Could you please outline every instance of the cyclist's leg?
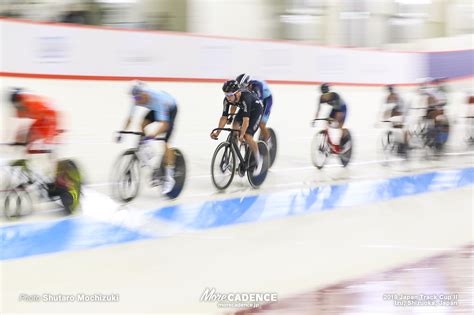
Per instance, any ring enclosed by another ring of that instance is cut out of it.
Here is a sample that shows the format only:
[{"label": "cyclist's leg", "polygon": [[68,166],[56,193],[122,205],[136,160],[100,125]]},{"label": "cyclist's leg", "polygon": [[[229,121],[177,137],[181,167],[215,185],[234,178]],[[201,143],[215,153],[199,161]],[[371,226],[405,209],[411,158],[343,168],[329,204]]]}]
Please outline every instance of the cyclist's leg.
[{"label": "cyclist's leg", "polygon": [[338,121],[339,125],[343,132],[342,134],[342,138],[345,139],[347,137],[348,133],[347,129],[345,128],[344,127],[345,120],[347,115],[347,107],[344,103],[342,106],[340,111],[336,113],[336,120]]},{"label": "cyclist's leg", "polygon": [[145,127],[154,122],[155,120],[156,122],[156,115],[154,110],[150,110],[147,114],[142,122],[141,127],[141,131],[144,132]]},{"label": "cyclist's leg", "polygon": [[175,184],[174,176],[175,172],[175,162],[176,158],[174,153],[172,149],[169,145],[169,140],[173,133],[174,129],[174,124],[177,113],[177,107],[170,111],[169,116],[168,126],[168,130],[166,131],[164,145],[165,151],[163,159],[164,159],[165,170],[165,183],[162,190],[162,193],[165,194],[169,193],[173,188]]},{"label": "cyclist's leg", "polygon": [[[239,129],[239,131],[241,127],[243,122],[243,115],[241,111],[239,111],[235,117],[232,124],[232,129]],[[235,135],[234,133],[235,137],[237,137],[239,136],[236,132]]]},{"label": "cyclist's leg", "polygon": [[177,107],[176,107],[169,114],[170,118],[168,123],[169,125],[165,135],[164,148],[165,146],[165,157],[164,155],[165,166],[168,167],[174,168],[175,164],[175,156],[169,145],[169,141],[173,133],[174,129],[174,124],[177,113]]},{"label": "cyclist's leg", "polygon": [[259,127],[262,116],[262,111],[257,111],[259,112],[254,112],[249,118],[249,125],[244,136],[245,140],[248,144],[254,155],[255,159],[257,161],[257,165],[256,174],[260,173],[262,166],[263,159],[260,155],[260,154],[257,143],[254,139],[254,135],[258,129]]},{"label": "cyclist's leg", "polygon": [[346,135],[345,130],[343,127],[343,125],[345,118],[345,113],[340,110],[334,110],[334,108],[331,112],[329,117],[333,119],[333,120],[330,124],[328,130],[328,135],[331,142],[333,144],[337,147],[341,144],[341,141],[343,141]]}]

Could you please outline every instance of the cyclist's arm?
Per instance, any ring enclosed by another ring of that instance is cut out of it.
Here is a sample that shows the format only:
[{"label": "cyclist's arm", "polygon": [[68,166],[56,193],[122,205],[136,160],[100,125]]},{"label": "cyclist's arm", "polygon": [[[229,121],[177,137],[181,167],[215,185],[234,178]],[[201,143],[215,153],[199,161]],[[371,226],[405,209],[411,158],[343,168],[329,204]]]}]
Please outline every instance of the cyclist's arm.
[{"label": "cyclist's arm", "polygon": [[133,115],[135,111],[135,104],[133,103],[132,102],[128,116],[124,124],[124,126],[122,130],[126,131],[130,125]]},{"label": "cyclist's arm", "polygon": [[125,122],[123,127],[122,130],[125,131],[127,130],[131,122],[131,116],[129,116]]},{"label": "cyclist's arm", "polygon": [[[216,128],[223,128],[226,124],[228,120],[229,110],[230,105],[224,98],[223,105],[223,111],[221,117],[219,118],[218,127]],[[214,132],[217,136],[220,132],[220,130]],[[231,110],[232,112],[232,109]]]},{"label": "cyclist's arm", "polygon": [[226,125],[228,117],[228,116],[221,116],[218,123],[218,128],[222,128]]},{"label": "cyclist's arm", "polygon": [[316,113],[315,115],[315,119],[318,119],[321,105],[321,99],[320,99],[317,105]]}]

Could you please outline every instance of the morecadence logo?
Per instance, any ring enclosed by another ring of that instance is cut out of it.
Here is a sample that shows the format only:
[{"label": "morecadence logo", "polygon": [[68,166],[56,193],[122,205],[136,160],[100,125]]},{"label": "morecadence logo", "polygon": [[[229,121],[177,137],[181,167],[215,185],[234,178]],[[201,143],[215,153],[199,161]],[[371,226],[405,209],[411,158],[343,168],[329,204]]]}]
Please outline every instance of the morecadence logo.
[{"label": "morecadence logo", "polygon": [[279,301],[277,293],[271,292],[229,292],[223,293],[219,292],[214,288],[206,288],[203,292],[200,298],[200,302],[210,302],[217,303],[217,307],[228,308],[252,308],[259,307],[260,305]]}]

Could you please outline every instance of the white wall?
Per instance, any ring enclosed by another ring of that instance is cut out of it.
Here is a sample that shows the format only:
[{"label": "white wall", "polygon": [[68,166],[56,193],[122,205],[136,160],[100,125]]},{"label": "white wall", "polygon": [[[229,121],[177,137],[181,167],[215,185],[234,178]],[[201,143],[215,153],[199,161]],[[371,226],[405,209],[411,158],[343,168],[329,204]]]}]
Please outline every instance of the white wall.
[{"label": "white wall", "polygon": [[400,44],[391,44],[386,46],[387,49],[401,50],[412,51],[440,51],[461,50],[465,50],[474,49],[474,34],[463,34],[465,35],[460,35],[448,37],[443,37],[426,39],[410,43]]},{"label": "white wall", "polygon": [[[222,80],[243,72],[249,72],[266,80],[318,82],[324,81],[354,83],[415,83],[419,77],[424,77],[426,72],[423,54],[331,48],[285,42],[252,41],[233,38],[227,39],[158,32],[140,32],[22,23],[5,20],[0,20],[3,42],[1,71],[18,74],[81,76],[123,77],[214,79]],[[28,50],[23,44],[28,42]]]}]

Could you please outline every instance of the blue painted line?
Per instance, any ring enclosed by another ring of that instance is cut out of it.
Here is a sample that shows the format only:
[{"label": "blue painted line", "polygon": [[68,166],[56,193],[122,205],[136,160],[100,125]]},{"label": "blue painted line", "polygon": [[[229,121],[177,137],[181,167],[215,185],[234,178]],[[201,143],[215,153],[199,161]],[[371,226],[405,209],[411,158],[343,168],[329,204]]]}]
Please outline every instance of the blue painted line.
[{"label": "blue painted line", "polygon": [[460,170],[426,173],[374,181],[350,182],[350,183],[294,190],[276,193],[223,200],[210,201],[191,205],[180,205],[158,209],[152,212],[153,217],[177,223],[191,229],[205,229],[234,224],[262,221],[306,213],[331,210],[335,208],[356,206],[424,193],[440,191],[474,184],[474,167]]},{"label": "blue painted line", "polygon": [[127,229],[85,218],[72,218],[53,222],[46,222],[27,224],[21,224],[8,226],[0,228],[1,243],[0,260],[4,260],[57,252],[83,249],[133,241],[148,238],[145,236]]},{"label": "blue painted line", "polygon": [[[433,172],[374,181],[354,182],[281,192],[205,202],[196,204],[168,206],[152,211],[150,217],[170,222],[188,229],[205,229],[235,224],[263,221],[290,216],[321,211],[328,211],[335,208],[357,206],[401,197],[462,187],[474,184],[474,167],[457,170]],[[91,248],[146,239],[151,237],[122,227],[97,221],[83,217],[65,219],[60,221],[13,225],[0,228],[1,245],[0,260],[6,260],[51,253]]]}]

